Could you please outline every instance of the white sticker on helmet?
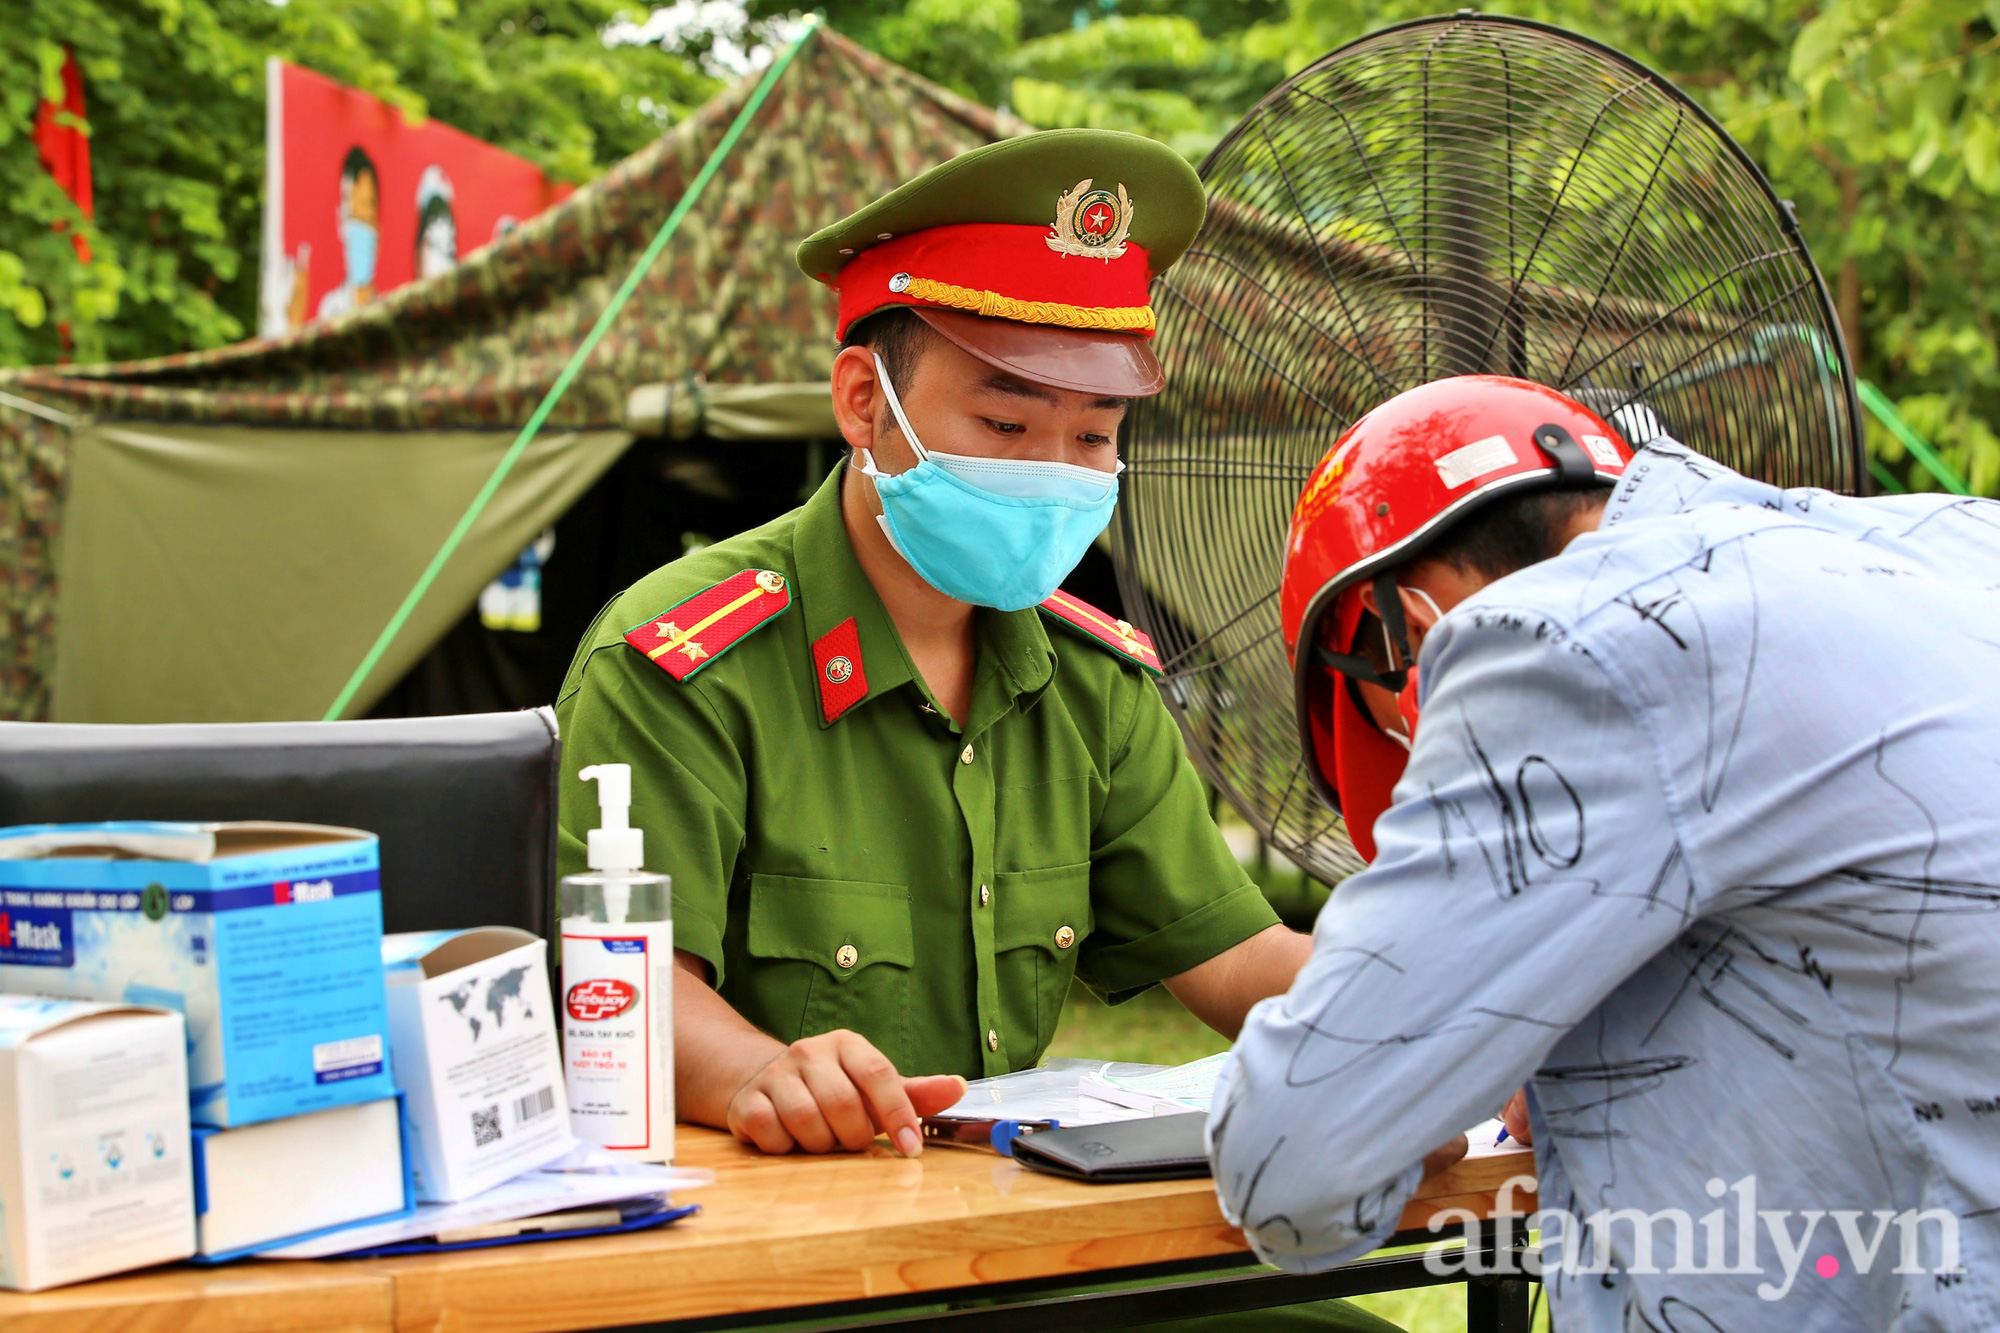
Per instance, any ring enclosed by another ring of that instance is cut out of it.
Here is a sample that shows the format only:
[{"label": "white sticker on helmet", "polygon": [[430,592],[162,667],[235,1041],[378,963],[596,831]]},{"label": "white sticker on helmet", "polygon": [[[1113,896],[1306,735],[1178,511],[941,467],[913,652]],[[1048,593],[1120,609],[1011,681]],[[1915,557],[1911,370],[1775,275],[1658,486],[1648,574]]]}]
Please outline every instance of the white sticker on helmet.
[{"label": "white sticker on helmet", "polygon": [[1459,448],[1438,458],[1435,464],[1444,485],[1449,489],[1455,489],[1495,470],[1516,465],[1519,461],[1514,449],[1505,436],[1496,435]]},{"label": "white sticker on helmet", "polygon": [[1591,457],[1598,465],[1609,468],[1621,467],[1623,461],[1611,441],[1602,435],[1586,434],[1581,437],[1582,444]]}]

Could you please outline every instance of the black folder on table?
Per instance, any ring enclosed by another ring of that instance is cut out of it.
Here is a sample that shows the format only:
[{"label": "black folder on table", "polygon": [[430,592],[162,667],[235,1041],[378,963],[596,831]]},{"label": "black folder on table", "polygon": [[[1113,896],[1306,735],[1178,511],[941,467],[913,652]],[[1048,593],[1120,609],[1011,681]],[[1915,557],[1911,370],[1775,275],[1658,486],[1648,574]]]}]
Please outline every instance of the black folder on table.
[{"label": "black folder on table", "polygon": [[1096,1125],[1050,1130],[1019,1137],[1012,1143],[1014,1158],[1035,1170],[1090,1183],[1117,1183],[1203,1177],[1211,1174],[1204,1138],[1206,1113],[1195,1112]]}]

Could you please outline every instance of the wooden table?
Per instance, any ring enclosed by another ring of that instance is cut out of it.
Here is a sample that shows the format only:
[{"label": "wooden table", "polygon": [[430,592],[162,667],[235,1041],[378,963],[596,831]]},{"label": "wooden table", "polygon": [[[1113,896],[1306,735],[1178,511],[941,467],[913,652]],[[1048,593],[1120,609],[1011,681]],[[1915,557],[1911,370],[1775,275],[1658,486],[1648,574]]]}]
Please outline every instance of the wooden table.
[{"label": "wooden table", "polygon": [[[392,1259],[244,1262],[216,1268],[176,1266],[36,1294],[0,1293],[0,1327],[11,1333],[512,1333],[674,1325],[701,1329],[738,1325],[780,1310],[789,1318],[879,1313],[883,1322],[937,1321],[939,1306],[980,1297],[953,1324],[1023,1327],[1032,1300],[1034,1328],[1099,1327],[1200,1312],[1188,1304],[1206,1291],[1211,1309],[1242,1309],[1290,1302],[1330,1276],[1189,1277],[1249,1261],[1241,1232],[1224,1222],[1207,1179],[1094,1187],[1042,1176],[986,1152],[932,1145],[919,1160],[899,1159],[880,1143],[864,1154],[773,1158],[747,1150],[720,1132],[683,1126],[678,1162],[715,1169],[718,1182],[683,1196],[703,1211],[658,1231]],[[1403,1215],[1402,1230],[1416,1233],[1446,1207],[1492,1216],[1495,1191],[1507,1177],[1532,1169],[1531,1156],[1470,1158],[1427,1182]],[[1147,1289],[1114,1297],[1050,1297],[1057,1287],[1146,1278]],[[1419,1275],[1323,1290],[1322,1295],[1439,1281]],[[1509,1300],[1488,1326],[1505,1329],[1516,1322]],[[1515,1196],[1523,1213],[1536,1207],[1530,1194]]]}]

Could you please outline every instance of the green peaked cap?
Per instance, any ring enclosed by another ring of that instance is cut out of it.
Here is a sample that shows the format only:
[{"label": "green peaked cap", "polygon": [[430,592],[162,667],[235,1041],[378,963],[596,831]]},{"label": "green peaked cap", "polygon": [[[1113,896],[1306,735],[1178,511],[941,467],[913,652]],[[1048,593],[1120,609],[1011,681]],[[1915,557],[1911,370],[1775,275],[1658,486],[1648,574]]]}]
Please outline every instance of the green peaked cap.
[{"label": "green peaked cap", "polygon": [[1124,185],[1132,201],[1131,241],[1144,248],[1153,274],[1164,272],[1188,249],[1200,229],[1206,197],[1196,172],[1178,153],[1151,138],[1123,132],[1091,129],[1057,129],[1023,135],[966,152],[935,167],[851,215],[805,239],[797,250],[797,264],[808,278],[830,283],[853,256],[889,237],[949,224],[990,223],[1054,226],[1059,198],[1087,177],[1106,189]]}]

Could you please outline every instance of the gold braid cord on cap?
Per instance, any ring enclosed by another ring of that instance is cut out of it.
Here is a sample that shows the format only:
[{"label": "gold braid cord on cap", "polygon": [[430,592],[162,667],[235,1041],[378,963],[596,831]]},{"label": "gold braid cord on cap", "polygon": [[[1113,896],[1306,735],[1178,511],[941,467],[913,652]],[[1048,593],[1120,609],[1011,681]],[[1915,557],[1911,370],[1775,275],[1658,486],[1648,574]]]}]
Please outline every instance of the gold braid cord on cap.
[{"label": "gold braid cord on cap", "polygon": [[1082,307],[1061,303],[1018,300],[989,290],[977,290],[924,278],[912,277],[902,292],[912,298],[968,311],[987,317],[1074,328],[1150,333],[1156,327],[1152,307]]}]

